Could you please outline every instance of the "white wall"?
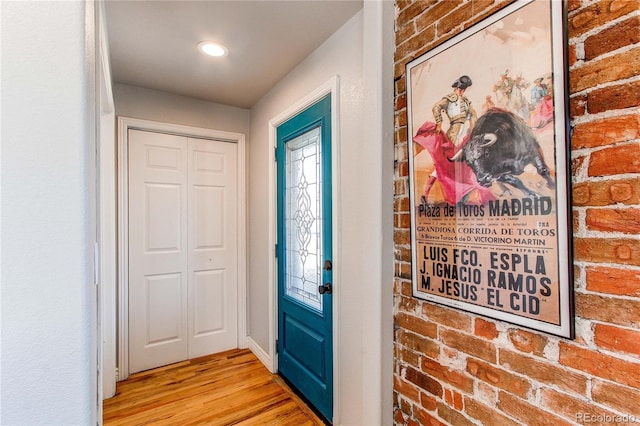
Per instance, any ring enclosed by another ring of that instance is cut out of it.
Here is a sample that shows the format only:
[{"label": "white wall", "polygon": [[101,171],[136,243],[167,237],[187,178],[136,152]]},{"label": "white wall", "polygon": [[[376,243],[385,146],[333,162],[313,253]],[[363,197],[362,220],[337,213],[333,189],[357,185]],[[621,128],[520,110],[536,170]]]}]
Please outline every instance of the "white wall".
[{"label": "white wall", "polygon": [[240,133],[248,136],[249,126],[249,110],[214,103],[154,90],[122,84],[115,84],[113,89],[117,115],[127,117],[143,119],[168,123]]},{"label": "white wall", "polygon": [[1,403],[0,424],[5,425],[83,425],[96,424],[96,306],[92,272],[93,242],[95,237],[94,182],[94,111],[93,86],[95,67],[92,48],[94,35],[92,2],[4,2],[0,3],[1,27],[2,126],[1,133],[2,252],[1,256],[2,282]]},{"label": "white wall", "polygon": [[[392,59],[382,54],[383,38],[393,38],[393,2],[364,2],[364,8],[259,101],[251,111],[251,140],[249,146],[249,261],[248,265],[249,335],[271,358],[275,355],[269,352],[273,338],[269,328],[269,281],[274,262],[273,233],[275,218],[273,212],[273,177],[270,171],[274,151],[269,139],[269,121],[291,107],[335,75],[339,75],[339,145],[334,148],[339,152],[338,181],[333,183],[337,195],[338,217],[333,220],[340,236],[334,242],[334,263],[337,310],[338,326],[335,349],[338,357],[335,391],[338,396],[334,409],[337,424],[354,425],[375,425],[391,423],[392,325],[392,204],[393,133],[392,76],[389,71],[384,82],[382,56],[386,58],[386,70],[392,71]],[[381,111],[390,112],[382,119]]]}]

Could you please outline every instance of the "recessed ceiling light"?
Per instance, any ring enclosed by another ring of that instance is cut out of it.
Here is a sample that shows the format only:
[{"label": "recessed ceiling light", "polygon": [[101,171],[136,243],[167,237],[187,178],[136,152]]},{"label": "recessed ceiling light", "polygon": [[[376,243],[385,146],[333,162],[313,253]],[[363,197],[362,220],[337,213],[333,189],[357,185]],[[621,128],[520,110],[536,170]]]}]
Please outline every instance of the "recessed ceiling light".
[{"label": "recessed ceiling light", "polygon": [[198,44],[198,49],[203,53],[207,55],[216,57],[225,56],[229,53],[226,47],[219,43],[210,41],[203,41]]}]

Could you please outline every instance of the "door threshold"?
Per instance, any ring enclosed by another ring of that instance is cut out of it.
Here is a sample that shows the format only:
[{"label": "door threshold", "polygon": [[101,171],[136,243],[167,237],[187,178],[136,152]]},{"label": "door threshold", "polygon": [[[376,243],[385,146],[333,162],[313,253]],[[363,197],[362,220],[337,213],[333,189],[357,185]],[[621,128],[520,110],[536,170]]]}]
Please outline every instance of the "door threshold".
[{"label": "door threshold", "polygon": [[325,418],[308,400],[292,383],[280,374],[274,374],[274,379],[291,397],[299,406],[304,412],[316,421],[318,425],[332,426],[332,422]]}]

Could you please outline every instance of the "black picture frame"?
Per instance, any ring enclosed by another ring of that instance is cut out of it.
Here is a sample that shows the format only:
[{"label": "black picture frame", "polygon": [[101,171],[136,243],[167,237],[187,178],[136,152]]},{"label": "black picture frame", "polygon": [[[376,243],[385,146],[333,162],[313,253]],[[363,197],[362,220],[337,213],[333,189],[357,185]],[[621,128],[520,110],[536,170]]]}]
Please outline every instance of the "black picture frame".
[{"label": "black picture frame", "polygon": [[512,3],[410,62],[406,66],[413,296],[433,302],[562,337],[574,338],[574,312],[570,179],[566,10],[565,2],[523,0]]}]

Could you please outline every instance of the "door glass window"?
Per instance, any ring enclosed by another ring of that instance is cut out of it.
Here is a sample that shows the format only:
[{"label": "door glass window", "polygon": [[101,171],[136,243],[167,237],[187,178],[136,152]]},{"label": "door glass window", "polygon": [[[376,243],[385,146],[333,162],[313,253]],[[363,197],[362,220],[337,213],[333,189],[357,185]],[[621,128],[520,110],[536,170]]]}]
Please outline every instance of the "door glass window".
[{"label": "door glass window", "polygon": [[321,127],[317,127],[286,143],[285,148],[285,167],[286,173],[285,204],[286,254],[287,263],[285,274],[285,294],[290,297],[314,309],[322,311],[322,298],[318,291],[322,276],[322,219],[321,190],[322,186],[321,165]]}]

